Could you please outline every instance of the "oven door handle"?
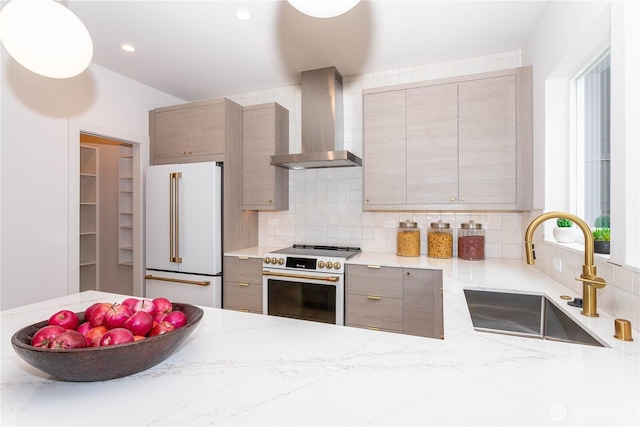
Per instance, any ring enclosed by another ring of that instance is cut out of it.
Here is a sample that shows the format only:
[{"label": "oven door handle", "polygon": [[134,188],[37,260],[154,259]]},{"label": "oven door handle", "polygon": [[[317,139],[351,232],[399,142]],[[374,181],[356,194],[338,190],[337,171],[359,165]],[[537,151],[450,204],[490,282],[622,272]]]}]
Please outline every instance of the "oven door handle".
[{"label": "oven door handle", "polygon": [[263,276],[271,276],[291,278],[301,279],[316,280],[320,281],[337,282],[340,280],[340,277],[336,276],[319,277],[315,276],[303,275],[299,274],[283,273],[267,271],[263,271]]}]

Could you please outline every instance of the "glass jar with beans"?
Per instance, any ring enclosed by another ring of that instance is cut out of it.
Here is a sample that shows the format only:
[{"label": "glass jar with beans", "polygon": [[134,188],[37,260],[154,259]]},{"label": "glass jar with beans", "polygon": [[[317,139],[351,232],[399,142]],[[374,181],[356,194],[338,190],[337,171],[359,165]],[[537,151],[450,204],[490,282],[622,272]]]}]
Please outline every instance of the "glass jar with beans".
[{"label": "glass jar with beans", "polygon": [[466,260],[485,260],[485,232],[482,228],[482,224],[475,223],[471,221],[468,223],[462,223],[458,232],[458,258]]}]

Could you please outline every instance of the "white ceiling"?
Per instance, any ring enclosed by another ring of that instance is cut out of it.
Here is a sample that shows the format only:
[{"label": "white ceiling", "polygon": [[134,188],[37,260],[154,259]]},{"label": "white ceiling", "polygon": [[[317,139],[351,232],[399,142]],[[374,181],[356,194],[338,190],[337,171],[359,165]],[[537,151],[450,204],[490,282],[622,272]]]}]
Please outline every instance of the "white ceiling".
[{"label": "white ceiling", "polygon": [[[191,101],[273,88],[299,83],[301,72],[333,65],[345,76],[367,73],[519,49],[523,48],[547,1],[494,1],[364,0],[346,14],[332,19],[311,18],[298,12],[285,1],[271,0],[248,1],[238,0],[165,1],[157,0],[129,1],[69,0],[64,2],[86,25],[94,41],[94,63],[184,100]],[[252,12],[253,20],[246,22],[239,21],[234,15],[239,8]],[[134,54],[120,50],[120,43],[132,43],[138,49]]]}]

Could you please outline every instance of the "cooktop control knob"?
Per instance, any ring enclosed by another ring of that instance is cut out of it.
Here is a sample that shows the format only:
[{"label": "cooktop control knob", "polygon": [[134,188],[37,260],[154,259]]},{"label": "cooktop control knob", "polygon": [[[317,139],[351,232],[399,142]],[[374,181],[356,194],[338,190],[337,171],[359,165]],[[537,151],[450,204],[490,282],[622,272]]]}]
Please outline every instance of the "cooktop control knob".
[{"label": "cooktop control knob", "polygon": [[340,262],[335,262],[334,265],[334,269],[338,270],[342,267],[341,266]]},{"label": "cooktop control knob", "polygon": [[277,260],[278,262],[277,258],[273,257],[270,260],[272,264],[275,264],[273,265],[277,264]]},{"label": "cooktop control knob", "polygon": [[319,261],[318,264],[318,268],[324,268],[325,266],[325,265],[324,261]]},{"label": "cooktop control knob", "polygon": [[265,257],[263,261],[266,264],[270,264],[270,259],[269,257]]},{"label": "cooktop control knob", "polygon": [[278,261],[278,265],[283,265],[285,262],[284,258],[279,258]]},{"label": "cooktop control knob", "polygon": [[326,263],[326,267],[329,269],[333,268],[333,263],[331,261],[327,261]]}]

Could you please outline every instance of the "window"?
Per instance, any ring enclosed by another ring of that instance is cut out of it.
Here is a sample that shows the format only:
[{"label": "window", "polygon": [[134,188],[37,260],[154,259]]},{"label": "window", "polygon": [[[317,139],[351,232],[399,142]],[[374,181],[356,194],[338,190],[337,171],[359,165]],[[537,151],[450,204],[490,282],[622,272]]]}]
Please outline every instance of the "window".
[{"label": "window", "polygon": [[610,78],[611,71],[609,50],[584,72],[576,78],[575,83],[576,105],[575,130],[576,140],[576,208],[577,214],[593,227],[608,227],[608,221],[610,214],[610,184],[611,180],[610,161],[610,107],[611,103]]}]

